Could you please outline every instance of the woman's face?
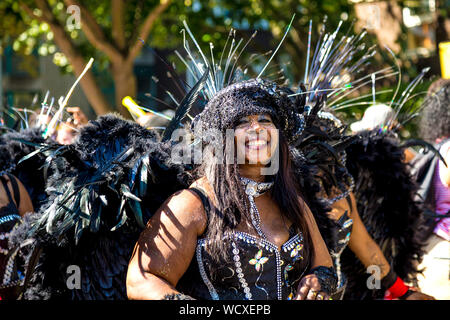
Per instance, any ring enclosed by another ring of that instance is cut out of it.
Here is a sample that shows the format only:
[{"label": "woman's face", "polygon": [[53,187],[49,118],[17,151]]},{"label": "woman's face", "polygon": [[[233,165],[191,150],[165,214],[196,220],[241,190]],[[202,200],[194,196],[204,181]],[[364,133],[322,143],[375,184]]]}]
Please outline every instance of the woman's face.
[{"label": "woman's face", "polygon": [[261,114],[259,115],[253,115],[242,117],[237,123],[234,134],[238,164],[244,164],[244,163],[265,165],[269,163],[271,159],[275,154],[275,151],[278,145],[279,139],[278,131],[272,120],[271,116],[267,114]]}]

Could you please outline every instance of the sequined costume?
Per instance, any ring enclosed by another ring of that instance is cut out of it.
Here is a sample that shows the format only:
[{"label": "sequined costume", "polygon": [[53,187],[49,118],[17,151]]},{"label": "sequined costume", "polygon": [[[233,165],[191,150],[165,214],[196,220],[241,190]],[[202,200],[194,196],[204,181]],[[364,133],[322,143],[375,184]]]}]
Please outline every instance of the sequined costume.
[{"label": "sequined costume", "polygon": [[[177,287],[180,291],[197,299],[228,300],[273,300],[292,299],[296,292],[296,288],[300,279],[306,270],[302,255],[303,243],[303,237],[301,233],[296,233],[292,226],[289,231],[289,239],[282,245],[280,250],[275,244],[259,236],[240,231],[234,231],[225,238],[231,260],[223,264],[219,264],[210,257],[206,248],[209,240],[204,237],[197,240],[196,254],[188,270],[178,283]],[[197,192],[207,213],[210,209],[209,202],[204,192],[199,189],[189,189]]]}]

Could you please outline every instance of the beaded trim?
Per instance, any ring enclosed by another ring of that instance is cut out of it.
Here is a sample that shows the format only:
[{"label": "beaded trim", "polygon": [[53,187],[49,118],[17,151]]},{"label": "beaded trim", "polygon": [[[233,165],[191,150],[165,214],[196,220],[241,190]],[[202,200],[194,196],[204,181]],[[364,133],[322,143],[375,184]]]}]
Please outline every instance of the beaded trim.
[{"label": "beaded trim", "polygon": [[234,241],[231,242],[233,249],[232,248],[233,256],[233,260],[235,264],[236,268],[236,272],[238,279],[239,283],[240,282],[246,297],[248,300],[252,300],[252,294],[251,294],[249,286],[244,277],[243,271],[241,267],[242,266],[240,261],[239,250]]},{"label": "beaded trim", "polygon": [[[297,257],[301,258],[300,252],[301,248],[298,251],[297,245],[301,245],[303,241],[303,237],[301,233],[297,234],[281,246],[281,250],[279,252],[277,246],[271,242],[265,239],[259,239],[254,236],[241,231],[234,231],[235,237],[244,241],[251,244],[255,244],[259,246],[264,248],[270,252],[275,252],[277,279],[277,296],[278,300],[282,300],[282,288],[283,284],[282,273],[281,266],[282,268],[282,262],[280,254],[281,251],[286,252],[291,251],[291,257]],[[292,254],[295,250],[295,255],[293,256]]]},{"label": "beaded trim", "polygon": [[9,233],[0,233],[0,240],[4,240],[8,238],[9,237]]},{"label": "beaded trim", "polygon": [[[0,233],[0,240],[7,240],[9,236],[9,233]],[[9,251],[7,248],[5,249],[0,246],[0,254],[7,255]]]},{"label": "beaded trim", "polygon": [[[255,236],[242,231],[233,231],[235,238],[239,239],[251,244],[256,244],[261,247],[262,247],[271,252],[278,252],[278,246],[271,242],[266,239],[262,239]],[[303,237],[301,233],[298,233],[290,239],[283,244],[280,251],[286,252],[295,248],[297,244],[303,243]]]},{"label": "beaded trim", "polygon": [[[287,252],[291,251],[291,257],[298,257],[295,260],[302,258],[300,254],[302,248],[303,238],[302,233],[299,233],[287,241],[281,246],[281,250],[278,250],[278,246],[266,239],[260,238],[242,231],[233,231],[231,236],[236,240],[240,240],[255,245],[272,253],[275,253],[277,286],[277,299],[282,301],[282,288],[283,284],[282,273],[282,266],[284,263],[281,258],[281,252]],[[196,250],[196,256],[199,267],[200,274],[203,281],[207,287],[213,300],[219,300],[219,296],[213,285],[206,274],[203,264],[201,250],[210,240],[204,238],[198,240],[198,244]],[[231,241],[234,265],[235,263],[237,277],[244,291],[245,296],[248,300],[252,300],[252,295],[242,269],[242,265],[239,254],[240,253],[239,249],[234,241]],[[292,254],[292,252],[296,252],[294,256]],[[301,244],[301,248],[297,247]]]},{"label": "beaded trim", "polygon": [[8,215],[1,218],[0,219],[0,224],[6,223],[17,219],[17,220],[21,219],[21,216],[13,214],[12,215]]},{"label": "beaded trim", "polygon": [[9,258],[5,268],[5,271],[2,285],[7,285],[10,283],[14,265],[14,261],[17,254],[19,250],[17,248],[11,255]]},{"label": "beaded trim", "polygon": [[240,177],[242,183],[245,187],[245,191],[247,195],[254,197],[257,197],[261,195],[266,191],[272,187],[274,183],[272,182],[257,182],[248,178],[244,177]]},{"label": "beaded trim", "polygon": [[282,247],[284,252],[288,252],[286,251],[291,250],[298,244],[303,242],[303,237],[301,233],[299,233],[297,234],[286,242]]},{"label": "beaded trim", "polygon": [[18,279],[20,280],[16,280],[12,282],[6,284],[2,284],[0,285],[0,289],[8,288],[20,285],[22,285],[22,279]]},{"label": "beaded trim", "polygon": [[216,290],[207,276],[204,267],[202,257],[201,250],[205,245],[205,239],[200,239],[199,241],[198,239],[198,244],[196,250],[196,256],[199,267],[200,274],[203,281],[207,287],[212,298],[212,300],[219,300],[219,297]]},{"label": "beaded trim", "polygon": [[250,207],[250,211],[252,223],[259,236],[263,238],[263,239],[267,239],[265,234],[264,233],[261,228],[261,222],[259,212],[254,201],[254,198],[251,196],[249,196]]},{"label": "beaded trim", "polygon": [[282,287],[283,283],[281,273],[281,261],[280,254],[277,249],[277,251],[275,251],[276,264],[277,280],[277,296],[278,300],[282,300]]},{"label": "beaded trim", "polygon": [[274,183],[272,182],[257,182],[248,178],[244,177],[240,177],[241,182],[245,187],[245,192],[248,197],[250,205],[250,209],[251,221],[254,227],[257,232],[262,238],[266,239],[265,235],[261,228],[261,222],[259,212],[255,203],[254,198],[259,196],[272,187]]}]

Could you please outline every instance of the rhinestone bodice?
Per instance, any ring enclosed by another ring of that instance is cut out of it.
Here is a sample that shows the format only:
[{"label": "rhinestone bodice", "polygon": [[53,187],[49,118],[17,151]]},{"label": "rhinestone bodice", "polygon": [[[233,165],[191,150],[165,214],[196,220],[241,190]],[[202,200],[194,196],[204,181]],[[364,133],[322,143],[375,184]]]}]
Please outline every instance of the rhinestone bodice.
[{"label": "rhinestone bodice", "polygon": [[281,250],[274,244],[264,239],[244,232],[235,231],[225,239],[229,251],[230,261],[222,264],[215,263],[211,258],[206,248],[209,239],[200,239],[197,244],[195,257],[192,261],[188,271],[180,281],[177,289],[198,299],[229,300],[263,300],[290,299],[295,295],[298,284],[305,270],[303,258],[303,237],[301,233],[291,235],[290,239],[282,245]]}]

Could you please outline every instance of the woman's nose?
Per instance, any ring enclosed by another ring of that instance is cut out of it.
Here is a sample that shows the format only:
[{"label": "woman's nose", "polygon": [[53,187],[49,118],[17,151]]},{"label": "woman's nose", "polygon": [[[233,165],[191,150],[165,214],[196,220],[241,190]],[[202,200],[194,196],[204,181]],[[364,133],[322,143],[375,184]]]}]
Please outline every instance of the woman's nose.
[{"label": "woman's nose", "polygon": [[261,127],[260,123],[256,120],[252,120],[250,124],[249,130],[254,131],[258,131],[262,128]]}]

